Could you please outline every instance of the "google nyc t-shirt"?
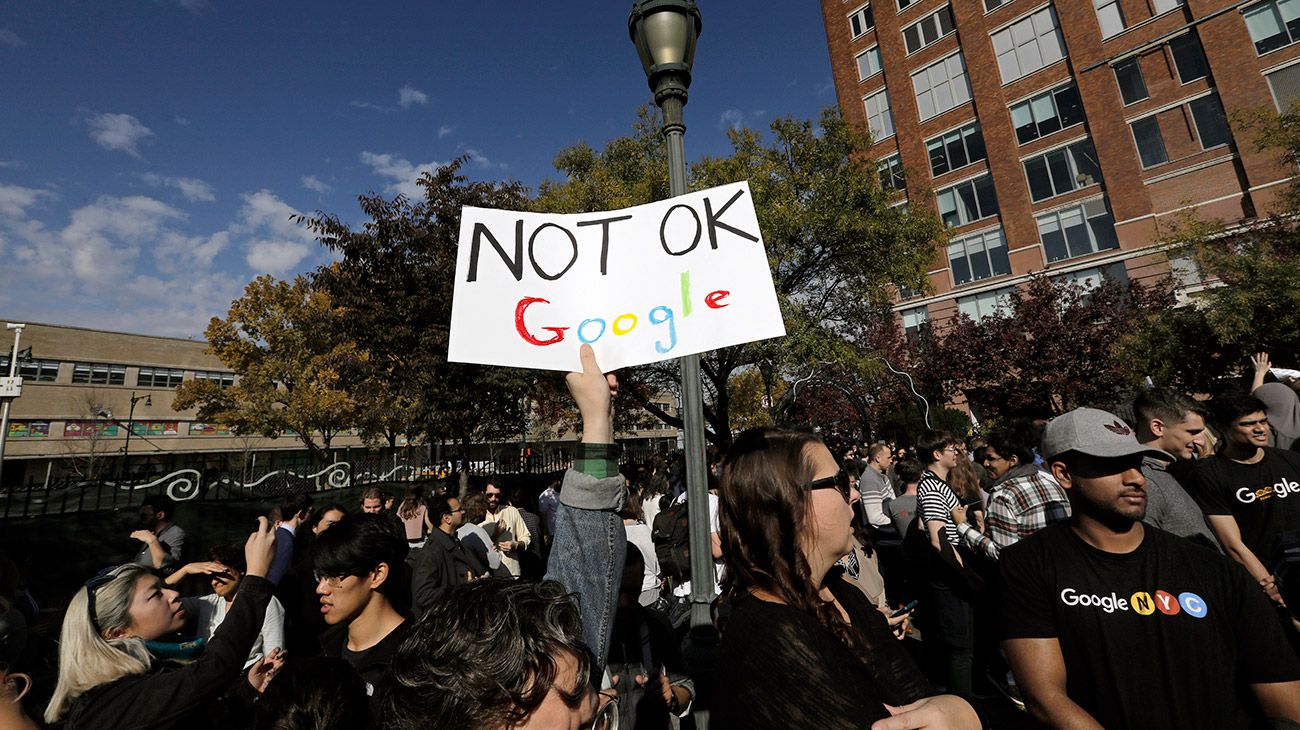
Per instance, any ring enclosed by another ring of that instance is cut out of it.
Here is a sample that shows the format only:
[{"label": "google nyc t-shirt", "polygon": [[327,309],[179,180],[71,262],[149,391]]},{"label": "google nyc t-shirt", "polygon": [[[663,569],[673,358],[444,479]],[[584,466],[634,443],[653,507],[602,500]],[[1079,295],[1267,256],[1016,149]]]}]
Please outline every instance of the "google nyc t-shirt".
[{"label": "google nyc t-shirt", "polygon": [[1276,556],[1278,537],[1283,532],[1300,530],[1300,454],[1265,446],[1263,459],[1254,464],[1243,464],[1218,456],[1206,459],[1192,471],[1190,482],[1192,494],[1207,515],[1231,515],[1237,523],[1244,543],[1265,566],[1272,566]]},{"label": "google nyc t-shirt", "polygon": [[1241,695],[1245,684],[1300,680],[1300,661],[1289,647],[1269,601],[1241,567],[1213,551],[1147,525],[1142,545],[1129,554],[1106,553],[1087,544],[1064,523],[1051,525],[1004,551],[1000,563],[1003,581],[1002,606],[1003,638],[1057,638],[1066,664],[1068,696],[1107,728],[1245,728],[1253,725]]}]

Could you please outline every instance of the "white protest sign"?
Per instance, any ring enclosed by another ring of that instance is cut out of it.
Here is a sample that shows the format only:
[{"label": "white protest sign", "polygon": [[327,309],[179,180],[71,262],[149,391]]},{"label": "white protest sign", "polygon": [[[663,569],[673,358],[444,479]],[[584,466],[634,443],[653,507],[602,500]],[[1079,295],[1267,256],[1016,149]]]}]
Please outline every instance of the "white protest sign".
[{"label": "white protest sign", "polygon": [[591,343],[602,369],[610,371],[786,334],[748,184],[743,181],[624,210],[583,214],[536,214],[467,207],[462,210],[448,358],[452,361],[568,371],[580,371],[579,346]]}]

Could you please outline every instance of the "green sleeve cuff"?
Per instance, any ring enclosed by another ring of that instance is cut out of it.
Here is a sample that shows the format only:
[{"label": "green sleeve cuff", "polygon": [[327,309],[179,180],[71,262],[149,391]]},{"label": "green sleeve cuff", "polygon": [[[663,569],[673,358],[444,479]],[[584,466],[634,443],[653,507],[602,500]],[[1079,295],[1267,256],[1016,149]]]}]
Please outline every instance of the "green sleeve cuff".
[{"label": "green sleeve cuff", "polygon": [[608,478],[618,474],[618,460],[622,450],[620,444],[598,444],[580,443],[576,449],[575,460],[573,467],[576,471],[598,478]]}]

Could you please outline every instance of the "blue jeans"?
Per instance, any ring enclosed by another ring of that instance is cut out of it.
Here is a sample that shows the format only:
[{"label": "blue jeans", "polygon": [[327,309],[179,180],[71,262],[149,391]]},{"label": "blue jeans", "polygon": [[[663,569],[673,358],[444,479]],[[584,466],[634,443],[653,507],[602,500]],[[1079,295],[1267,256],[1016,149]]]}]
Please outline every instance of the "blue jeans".
[{"label": "blue jeans", "polygon": [[565,474],[555,519],[555,532],[545,578],[556,581],[576,597],[582,620],[583,639],[595,656],[598,672],[606,664],[613,621],[626,554],[627,538],[622,519],[617,514],[623,503],[624,481],[621,475],[600,479],[570,468]]}]

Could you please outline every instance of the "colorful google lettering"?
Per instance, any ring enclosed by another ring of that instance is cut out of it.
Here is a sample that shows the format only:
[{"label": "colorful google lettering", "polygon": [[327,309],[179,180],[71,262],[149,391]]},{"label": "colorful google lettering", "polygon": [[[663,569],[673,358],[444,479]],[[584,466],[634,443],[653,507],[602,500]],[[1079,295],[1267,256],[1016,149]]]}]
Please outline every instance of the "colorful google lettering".
[{"label": "colorful google lettering", "polygon": [[1154,614],[1157,610],[1164,615],[1173,616],[1182,612],[1194,618],[1205,618],[1208,614],[1209,608],[1200,596],[1191,592],[1182,592],[1176,596],[1163,590],[1156,590],[1153,594],[1143,591],[1134,592],[1128,599],[1120,597],[1114,592],[1107,596],[1101,596],[1094,594],[1082,593],[1073,588],[1064,588],[1059,595],[1062,603],[1068,606],[1098,607],[1108,614],[1131,609],[1139,615],[1146,616]]},{"label": "colorful google lettering", "polygon": [[[623,336],[633,331],[639,324],[639,317],[631,311],[614,316],[611,326],[607,326],[606,319],[599,317],[585,318],[576,328],[576,335],[581,343],[592,344],[600,340],[608,330],[615,336]],[[539,338],[530,331],[525,321],[526,312],[533,304],[550,304],[549,300],[540,297],[526,296],[518,301],[515,311],[515,327],[518,334],[529,344],[537,346],[549,346],[564,341],[566,333],[571,327],[544,326],[539,329],[553,333],[549,337]],[[667,344],[661,339],[655,342],[656,352],[667,355],[677,345],[676,316],[673,309],[666,305],[659,305],[649,310],[645,318],[653,325],[667,326]],[[690,316],[693,310],[690,295],[690,272],[681,272],[681,307],[684,318]],[[730,306],[725,300],[731,293],[726,290],[714,290],[702,298],[705,306],[712,309],[720,309]]]}]

